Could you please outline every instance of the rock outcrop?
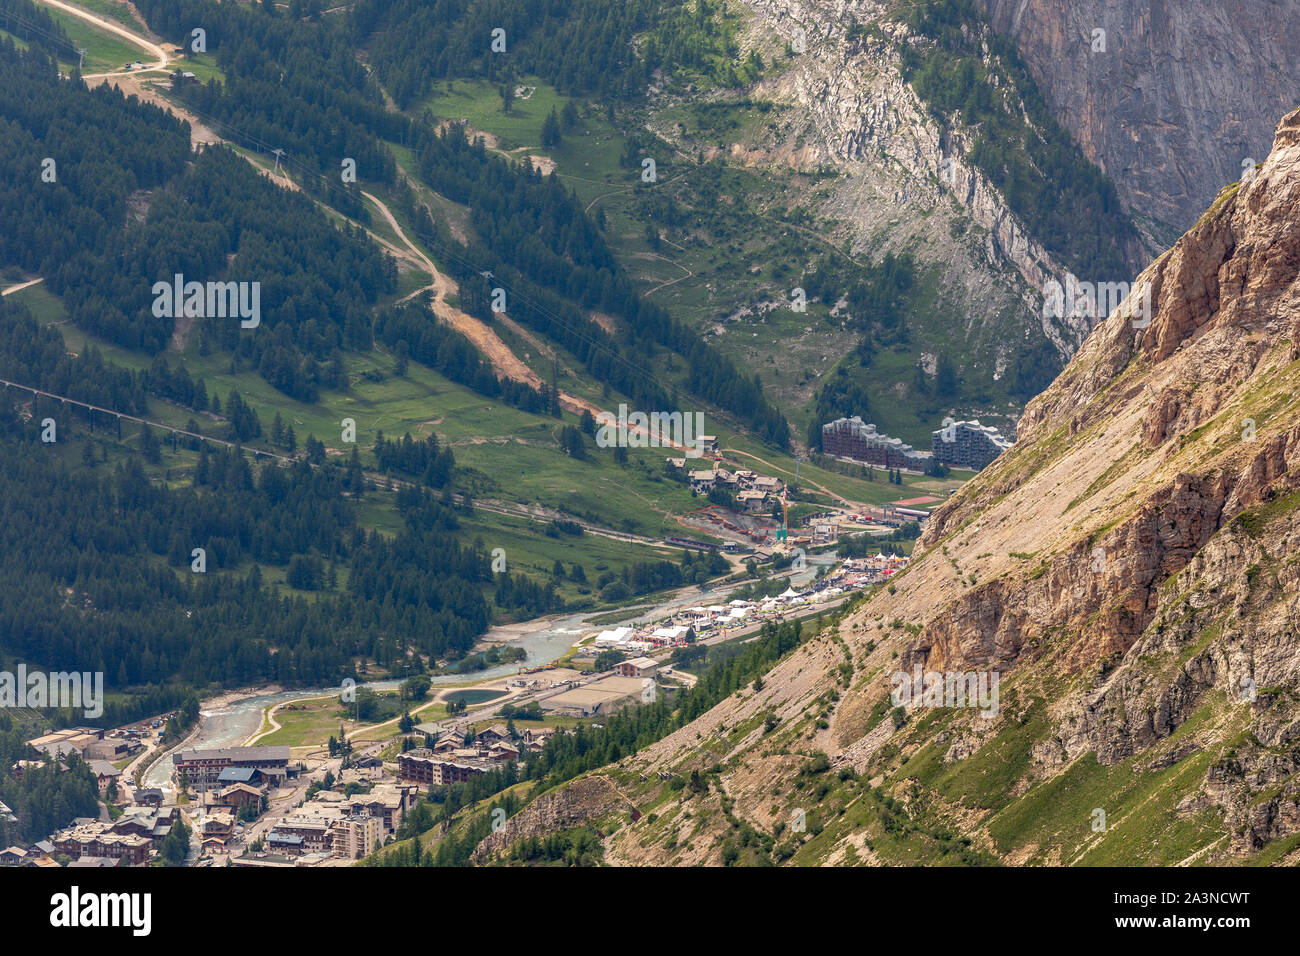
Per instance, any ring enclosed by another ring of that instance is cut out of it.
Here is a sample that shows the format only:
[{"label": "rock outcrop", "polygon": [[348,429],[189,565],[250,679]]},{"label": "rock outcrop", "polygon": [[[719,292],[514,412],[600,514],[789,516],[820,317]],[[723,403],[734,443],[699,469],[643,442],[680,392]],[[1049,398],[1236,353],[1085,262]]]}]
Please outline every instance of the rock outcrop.
[{"label": "rock outcrop", "polygon": [[[853,247],[875,259],[882,251],[911,251],[925,261],[942,265],[947,286],[958,292],[968,319],[962,333],[973,342],[995,337],[1008,341],[1020,341],[1025,325],[1035,325],[1067,357],[1090,330],[1086,318],[1044,316],[1039,292],[1047,282],[1064,274],[1064,270],[1025,227],[985,176],[962,159],[971,145],[963,134],[941,129],[902,75],[897,45],[908,40],[905,28],[888,18],[879,4],[857,0],[740,0],[752,12],[746,40],[774,60],[783,46],[803,35],[807,50],[757,87],[754,95],[796,107],[797,122],[783,134],[801,147],[784,151],[809,170],[823,163],[848,175],[834,186],[823,211],[853,228]],[[879,25],[884,37],[848,37],[849,16]],[[966,238],[955,238],[954,221],[964,216],[978,227]],[[1007,327],[1008,315],[1015,315],[1019,327]]]},{"label": "rock outcrop", "polygon": [[[1233,862],[1260,852],[1294,863],[1287,839],[1300,833],[1300,354],[1300,115],[1285,116],[1266,160],[1247,182],[1226,189],[1186,235],[1142,273],[1152,289],[1150,320],[1116,311],[1095,329],[1059,378],[1027,407],[1018,444],[969,483],[931,518],[910,567],[834,629],[783,660],[764,679],[761,692],[742,692],[618,767],[619,778],[647,780],[622,795],[657,812],[608,835],[608,858],[616,862],[715,862],[768,840],[772,860],[804,862],[916,862],[927,848],[981,862]],[[918,667],[928,672],[999,674],[1002,700],[992,713],[949,704],[934,711],[890,699],[896,674]],[[658,774],[711,771],[718,799],[662,794]]]},{"label": "rock outcrop", "polygon": [[1123,204],[1143,222],[1154,243],[1162,248],[1195,222],[1221,185],[1241,178],[1244,163],[1252,164],[1267,152],[1276,117],[1300,104],[1295,65],[1300,61],[1300,12],[1294,4],[1259,0],[1211,0],[1122,4],[1096,0],[977,0],[997,31],[1014,37],[1044,97],[1090,158],[1114,180]]}]

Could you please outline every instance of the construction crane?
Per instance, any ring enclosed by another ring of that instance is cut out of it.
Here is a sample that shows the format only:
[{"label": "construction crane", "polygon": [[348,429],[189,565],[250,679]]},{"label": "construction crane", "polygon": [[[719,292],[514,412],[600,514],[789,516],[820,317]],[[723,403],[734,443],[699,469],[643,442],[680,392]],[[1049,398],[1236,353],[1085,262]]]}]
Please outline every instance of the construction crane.
[{"label": "construction crane", "polygon": [[[788,540],[788,495],[789,483],[786,483],[782,489],[781,501],[782,509],[782,522],[778,534],[777,540],[783,542]],[[803,459],[802,456],[795,456],[796,466],[795,485],[797,485],[798,481],[799,465]]]},{"label": "construction crane", "polygon": [[782,488],[781,500],[782,512],[782,519],[780,528],[778,529],[777,540],[779,542],[787,541],[788,537],[788,486]]}]

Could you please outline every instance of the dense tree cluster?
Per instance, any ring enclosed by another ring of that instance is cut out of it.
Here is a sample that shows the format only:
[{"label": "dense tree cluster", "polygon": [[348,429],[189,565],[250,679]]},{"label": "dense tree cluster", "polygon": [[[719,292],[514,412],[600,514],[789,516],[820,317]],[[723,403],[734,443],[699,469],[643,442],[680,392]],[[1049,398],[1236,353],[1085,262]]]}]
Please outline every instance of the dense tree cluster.
[{"label": "dense tree cluster", "polygon": [[[505,86],[523,75],[537,76],[569,95],[590,95],[606,101],[639,100],[657,71],[665,75],[688,73],[727,87],[749,85],[763,74],[763,61],[755,50],[742,59],[731,21],[725,14],[725,4],[703,0],[624,0],[616,5],[599,0],[421,0],[361,0],[350,14],[357,38],[369,46],[370,60],[401,109],[417,105],[439,81],[472,77]],[[508,58],[492,50],[493,30],[503,30]]]},{"label": "dense tree cluster", "polygon": [[[613,99],[639,97],[644,91],[652,68],[638,53],[632,39],[656,22],[653,18],[663,4],[658,0],[627,0],[619,5],[595,0],[446,0],[433,4],[417,0],[363,0],[355,6],[352,17],[359,36],[371,36],[371,60],[400,108],[406,109],[428,94],[435,80],[475,77],[502,83],[522,74],[536,75],[569,94],[585,93]],[[492,51],[493,30],[503,29],[508,59]]]},{"label": "dense tree cluster", "polygon": [[[371,312],[376,296],[394,287],[396,266],[358,228],[337,228],[308,197],[277,187],[224,146],[205,149],[188,165],[188,129],[155,106],[125,99],[107,84],[89,92],[79,84],[59,80],[51,61],[0,43],[0,81],[13,91],[0,122],[0,161],[20,173],[0,183],[0,214],[9,226],[0,237],[0,259],[44,276],[78,325],[121,346],[157,354],[187,320],[160,306],[154,283],[231,281],[258,284],[259,326],[241,329],[241,316],[197,318],[200,349],[229,349],[278,389],[303,401],[313,401],[321,387],[347,387],[337,355],[342,348],[369,348],[372,343]],[[55,182],[42,182],[41,157],[55,159]]]},{"label": "dense tree cluster", "polygon": [[74,356],[66,352],[63,340],[57,329],[39,324],[25,308],[0,300],[0,377],[19,383],[99,406],[141,415],[146,408],[148,380],[125,369],[105,362],[100,352],[92,347]]},{"label": "dense tree cluster", "polygon": [[[59,80],[56,64],[37,50],[18,51],[9,39],[0,39],[0,85],[6,92],[0,119],[0,165],[9,172],[0,183],[0,260],[44,277],[51,290],[62,297],[74,319],[110,325],[120,332],[123,343],[139,347],[154,337],[135,330],[125,316],[124,302],[133,313],[148,312],[148,284],[137,280],[127,292],[112,276],[115,254],[121,249],[123,224],[128,221],[128,198],[163,185],[182,171],[189,154],[188,128],[156,106],[125,97],[109,83],[88,91],[82,84]],[[97,288],[95,274],[106,258],[107,289]],[[175,245],[182,249],[186,236],[183,232]]]},{"label": "dense tree cluster", "polygon": [[355,159],[359,178],[391,184],[396,176],[396,161],[379,140],[402,138],[408,120],[385,109],[383,93],[356,54],[355,36],[343,17],[328,17],[312,22],[272,14],[267,5],[219,3],[214,0],[143,0],[135,5],[154,31],[183,46],[189,46],[194,28],[204,29],[206,50],[214,55],[226,80],[184,86],[178,92],[189,106],[218,122],[223,138],[263,153],[282,148],[296,168],[311,173],[302,181],[349,215],[365,220],[367,214],[356,184],[345,184],[339,174],[343,158]]},{"label": "dense tree cluster", "polygon": [[[393,162],[381,139],[403,139],[418,156],[421,178],[445,197],[469,207],[477,240],[466,247],[452,241],[405,188],[407,217],[420,239],[444,257],[461,286],[462,305],[472,314],[492,318],[483,272],[493,272],[510,291],[509,314],[568,348],[598,378],[650,408],[667,408],[674,396],[645,373],[657,345],[687,357],[689,390],[746,420],[763,438],[783,447],[789,444],[785,419],[765,397],[758,377],[746,374],[661,308],[643,300],[570,190],[528,165],[509,163],[468,141],[461,129],[434,130],[382,109],[382,93],[354,61],[346,68],[338,62],[349,43],[359,43],[391,13],[402,14],[402,30],[388,29],[374,46],[403,42],[394,33],[417,38],[427,54],[427,37],[406,17],[432,16],[433,36],[445,31],[439,25],[485,16],[495,26],[518,22],[517,37],[531,32],[521,24],[553,21],[567,47],[586,42],[592,34],[571,28],[588,16],[622,30],[651,8],[642,2],[633,13],[584,0],[555,1],[539,16],[534,4],[497,1],[468,7],[451,0],[423,13],[415,7],[393,11],[387,3],[362,4],[348,17],[324,17],[318,24],[279,19],[260,9],[203,0],[146,0],[141,9],[155,31],[181,40],[195,23],[205,25],[228,81],[182,91],[188,102],[203,113],[217,113],[236,125],[260,119],[258,140],[288,144],[297,130],[337,130],[339,139],[331,144],[301,143],[328,170],[360,139]],[[339,345],[361,348],[369,330],[362,321],[334,315],[345,342],[329,342],[329,330],[302,330],[302,335],[280,334],[266,354],[261,343],[272,336],[238,338],[228,327],[221,345],[248,354],[268,381],[295,397],[310,401],[327,378],[308,361]],[[613,337],[583,311],[599,309],[625,319],[629,333]],[[507,401],[525,408],[531,400],[514,385],[497,384]],[[394,177],[365,171],[365,177],[392,183]],[[337,277],[327,269],[322,276],[327,286]],[[410,355],[429,354],[410,343]],[[327,117],[313,117],[316,109],[328,109]],[[355,132],[338,117],[357,122]],[[367,292],[376,284],[360,280]]]},{"label": "dense tree cluster", "polygon": [[380,469],[386,472],[392,471],[419,478],[431,488],[443,488],[449,482],[454,464],[454,457],[450,449],[440,448],[437,437],[432,433],[422,440],[414,440],[408,432],[398,441],[387,440],[381,430],[377,435],[373,451]]},{"label": "dense tree cluster", "polygon": [[536,581],[526,575],[503,571],[495,576],[497,584],[494,596],[494,603],[502,609],[514,612],[525,611],[530,616],[536,616],[562,608],[564,603],[553,584]]},{"label": "dense tree cluster", "polygon": [[27,45],[36,47],[64,60],[78,60],[76,46],[68,37],[61,23],[52,17],[47,9],[30,0],[0,0],[0,29],[20,39]]},{"label": "dense tree cluster", "polygon": [[[237,448],[202,449],[191,488],[152,483],[134,456],[112,469],[67,469],[57,458],[54,446],[38,442],[36,423],[20,419],[9,397],[0,417],[0,581],[13,599],[0,605],[0,632],[7,652],[57,670],[101,671],[112,688],[135,688],[177,678],[195,685],[268,679],[298,684],[329,683],[349,674],[358,655],[387,664],[412,648],[434,656],[464,654],[488,625],[488,609],[481,590],[490,577],[487,555],[456,540],[454,515],[443,504],[411,490],[397,496],[406,527],[394,540],[360,529],[347,496],[348,470],[337,464],[252,465]],[[311,601],[281,594],[262,580],[261,566],[290,568],[299,559],[296,584],[323,585],[315,560],[349,567],[348,587]],[[192,571],[193,549],[204,548],[205,574]]]},{"label": "dense tree cluster", "polygon": [[[17,818],[16,824],[0,820],[0,837],[10,846],[15,839],[30,842],[44,839],[55,830],[65,826],[76,816],[97,817],[99,792],[96,777],[76,751],[38,766],[29,765],[19,775],[10,771],[15,760],[27,756],[19,741],[0,740],[0,751],[4,751],[5,763],[0,778],[0,800],[12,810]],[[19,745],[17,751],[11,746],[15,742]]]}]

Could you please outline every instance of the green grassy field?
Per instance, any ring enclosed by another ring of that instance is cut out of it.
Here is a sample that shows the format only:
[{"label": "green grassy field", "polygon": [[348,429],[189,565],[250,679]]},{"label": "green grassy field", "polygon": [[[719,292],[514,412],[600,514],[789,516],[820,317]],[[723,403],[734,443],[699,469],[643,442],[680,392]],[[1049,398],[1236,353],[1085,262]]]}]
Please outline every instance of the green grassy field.
[{"label": "green grassy field", "polygon": [[529,97],[513,99],[509,112],[504,112],[502,101],[495,85],[482,80],[457,80],[450,84],[440,84],[426,100],[411,110],[417,115],[427,108],[437,117],[454,122],[465,122],[469,127],[490,133],[498,139],[498,147],[507,151],[539,144],[541,126],[551,110],[561,111],[568,100],[551,87],[532,78],[522,80],[520,85],[534,88]]},{"label": "green grassy field", "polygon": [[[662,462],[669,452],[658,449],[630,449],[626,467],[614,463],[611,452],[588,443],[587,461],[574,460],[562,453],[553,434],[561,421],[532,414],[487,399],[412,361],[405,379],[392,376],[393,358],[381,352],[346,357],[351,387],[347,393],[323,391],[318,405],[294,401],[246,370],[231,375],[228,358],[202,357],[192,346],[183,353],[188,370],[224,398],[234,388],[256,408],[266,428],[277,411],[294,428],[300,443],[312,434],[334,452],[344,452],[341,420],[350,417],[356,421],[358,445],[366,466],[374,466],[370,449],[379,430],[388,436],[436,434],[451,445],[468,487],[476,497],[494,497],[564,509],[608,527],[656,537],[683,533],[674,516],[703,506],[706,502],[663,474]],[[841,475],[805,462],[798,465],[802,487],[815,492],[814,483],[853,501],[878,504],[929,493],[939,496],[960,484],[959,477],[946,481],[907,475],[902,486]],[[57,323],[71,352],[94,345],[111,361],[139,370],[149,366],[146,357],[99,340],[69,323],[60,302],[41,283],[13,295],[42,321]],[[714,426],[706,419],[739,465],[793,481],[795,461],[724,425]],[[165,402],[151,402],[152,418],[182,428],[194,413]],[[566,412],[562,421],[576,425],[577,418]],[[270,447],[254,440],[249,446]]]},{"label": "green grassy field", "polygon": [[[88,24],[83,20],[51,8],[44,9],[60,24],[75,47],[87,50],[82,65],[83,73],[109,72],[122,69],[128,64],[139,60],[147,64],[153,59],[143,48]],[[75,66],[77,61],[73,60],[69,65]]]},{"label": "green grassy field", "polygon": [[142,23],[134,17],[126,4],[120,0],[73,0],[77,6],[105,19],[113,20],[133,31],[143,33]]}]

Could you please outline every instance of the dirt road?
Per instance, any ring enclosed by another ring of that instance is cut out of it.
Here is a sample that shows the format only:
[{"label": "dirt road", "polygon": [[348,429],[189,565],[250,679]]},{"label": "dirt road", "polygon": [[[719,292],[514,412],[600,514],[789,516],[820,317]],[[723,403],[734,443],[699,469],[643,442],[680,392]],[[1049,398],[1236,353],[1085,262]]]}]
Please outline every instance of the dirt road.
[{"label": "dirt road", "polygon": [[[410,252],[405,258],[428,270],[432,282],[406,298],[432,291],[431,306],[437,315],[462,334],[484,355],[498,375],[540,389],[544,383],[540,376],[519,359],[489,325],[448,304],[445,297],[458,291],[456,284],[438,270],[432,261],[406,235],[386,205],[371,193],[362,192],[373,204]],[[156,61],[144,70],[124,70],[83,76],[86,81],[107,82],[111,80],[128,95],[133,93],[169,111],[190,123],[194,142],[216,143],[223,140],[196,116],[164,98],[144,82],[143,73],[166,70],[171,61],[167,53],[160,45],[116,23],[60,0],[38,0],[43,3],[122,38],[147,51]],[[596,417],[605,411],[598,406],[561,390],[559,398],[562,407],[580,416],[585,410]],[[293,188],[298,188],[286,177],[278,177],[254,163],[260,172]],[[686,447],[660,437],[660,444],[684,451]],[[371,233],[372,237],[386,248],[394,249],[392,244]],[[639,434],[646,430],[630,426],[628,431]]]}]

